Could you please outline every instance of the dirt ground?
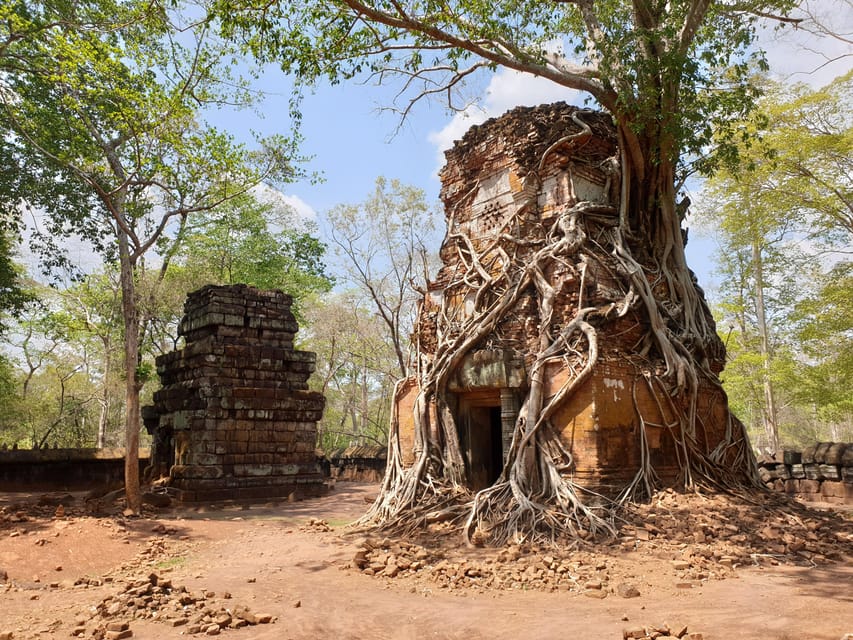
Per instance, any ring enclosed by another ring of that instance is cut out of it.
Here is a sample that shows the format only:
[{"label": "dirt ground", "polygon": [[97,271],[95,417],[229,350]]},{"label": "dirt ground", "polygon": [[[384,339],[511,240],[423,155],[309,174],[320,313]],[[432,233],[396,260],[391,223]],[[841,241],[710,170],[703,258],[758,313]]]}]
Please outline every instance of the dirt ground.
[{"label": "dirt ground", "polygon": [[57,508],[58,496],[39,493],[0,493],[0,638],[174,638],[220,634],[233,639],[452,639],[535,638],[622,639],[627,632],[662,636],[687,629],[686,639],[837,640],[853,632],[853,532],[849,511],[808,512],[800,510],[761,525],[753,516],[714,499],[685,505],[683,496],[665,496],[624,526],[619,538],[609,545],[559,554],[547,549],[514,548],[502,551],[465,547],[456,536],[397,541],[351,532],[345,525],[361,514],[378,489],[376,484],[340,483],[327,497],[302,502],[164,508],[148,511],[143,518],[124,518],[116,508],[104,514],[87,514],[81,493],[69,505]]}]

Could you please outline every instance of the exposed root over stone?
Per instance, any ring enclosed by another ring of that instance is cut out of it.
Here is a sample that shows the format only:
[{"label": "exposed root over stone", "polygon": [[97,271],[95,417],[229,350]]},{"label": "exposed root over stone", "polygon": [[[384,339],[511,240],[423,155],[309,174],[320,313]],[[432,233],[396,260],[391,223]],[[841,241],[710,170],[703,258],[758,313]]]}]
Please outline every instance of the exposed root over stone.
[{"label": "exposed root over stone", "polygon": [[[666,484],[652,458],[647,433],[652,429],[664,440],[677,464],[677,477],[665,481],[691,491],[706,489],[736,491],[757,486],[754,463],[743,426],[730,414],[718,377],[725,351],[698,286],[686,266],[671,183],[638,184],[635,171],[624,153],[579,155],[594,136],[614,142],[603,115],[565,107],[566,115],[545,134],[529,134],[524,149],[523,184],[491,233],[481,233],[459,213],[478,193],[478,183],[466,194],[445,197],[449,217],[439,302],[425,297],[416,330],[417,397],[414,403],[414,458],[404,465],[398,409],[405,381],[398,387],[391,429],[387,472],[378,499],[359,524],[411,531],[435,521],[450,520],[460,526],[467,542],[476,544],[537,543],[571,544],[616,535],[615,518],[625,504],[649,498]],[[640,455],[635,475],[620,491],[604,497],[578,483],[572,450],[561,438],[556,416],[585,386],[599,368],[611,362],[629,363],[632,373],[626,381],[634,398],[633,432]],[[526,375],[511,441],[499,479],[478,493],[469,492],[469,473],[462,451],[451,384],[466,356],[488,349],[511,351],[523,362]],[[574,175],[581,170],[607,172],[605,187],[585,199]],[[543,211],[541,201],[546,178],[566,184],[563,201]],[[567,373],[558,388],[550,379],[555,367]]]}]

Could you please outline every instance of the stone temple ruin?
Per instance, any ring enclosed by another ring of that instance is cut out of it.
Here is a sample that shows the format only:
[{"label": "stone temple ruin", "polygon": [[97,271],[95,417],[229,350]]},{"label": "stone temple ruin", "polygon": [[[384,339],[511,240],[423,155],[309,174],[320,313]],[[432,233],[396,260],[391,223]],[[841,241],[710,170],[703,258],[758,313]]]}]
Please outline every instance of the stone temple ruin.
[{"label": "stone temple ruin", "polygon": [[322,394],[308,390],[307,380],[315,365],[315,353],[294,350],[293,342],[298,326],[291,310],[291,297],[279,291],[263,291],[244,285],[207,286],[188,295],[179,332],[185,339],[185,348],[158,357],[156,363],[163,388],[154,394],[154,405],[143,408],[144,424],[153,437],[151,464],[147,473],[152,477],[170,475],[170,493],[182,501],[314,496],[323,493],[326,487],[315,455],[316,423],[321,417],[325,401]]},{"label": "stone temple ruin", "polygon": [[[497,308],[503,294],[484,293],[480,284],[511,264],[522,264],[554,236],[566,213],[580,200],[589,204],[583,217],[589,243],[597,243],[601,251],[572,253],[572,263],[555,260],[542,277],[563,284],[553,297],[554,334],[573,320],[580,307],[604,307],[620,290],[620,267],[608,242],[608,231],[618,224],[619,186],[617,139],[609,116],[560,103],[531,108],[518,108],[472,129],[446,153],[447,163],[441,174],[443,200],[448,231],[440,251],[442,266],[421,301],[415,339],[420,369],[428,370],[438,361],[442,346],[463,344],[465,321],[476,312],[488,319],[488,308]],[[549,429],[572,460],[570,472],[576,485],[612,496],[629,484],[643,464],[651,464],[662,483],[673,483],[680,472],[678,442],[667,430],[675,421],[669,407],[644,384],[643,363],[631,359],[648,330],[647,321],[631,311],[608,322],[606,333],[599,336],[596,360],[591,372],[582,371],[585,359],[561,356],[546,364],[543,397],[554,398],[565,384],[583,374],[583,384],[559,403],[549,419]],[[492,485],[499,478],[510,448],[522,398],[531,387],[530,368],[539,343],[539,309],[534,287],[530,285],[510,310],[495,321],[492,330],[458,358],[446,358],[450,368],[445,396],[457,431],[469,488],[476,491]],[[413,465],[422,449],[416,424],[420,380],[413,377],[398,387],[396,405],[402,465]],[[710,451],[726,437],[726,415],[714,415],[721,390],[700,382],[697,411],[706,429],[698,435],[700,447]],[[723,350],[707,354],[711,371],[722,370]],[[426,419],[439,440],[434,401]],[[567,131],[582,133],[567,138]]]}]

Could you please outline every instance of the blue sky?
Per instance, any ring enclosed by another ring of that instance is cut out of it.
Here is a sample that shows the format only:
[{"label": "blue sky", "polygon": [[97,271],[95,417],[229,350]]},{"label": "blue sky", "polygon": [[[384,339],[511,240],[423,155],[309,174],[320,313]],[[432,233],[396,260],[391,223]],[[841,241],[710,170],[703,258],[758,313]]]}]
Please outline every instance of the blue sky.
[{"label": "blue sky", "polygon": [[[304,182],[290,185],[285,189],[286,199],[306,215],[316,219],[323,231],[325,211],[340,203],[358,203],[366,198],[378,176],[395,178],[424,190],[429,200],[437,202],[440,185],[436,174],[443,160],[442,153],[472,125],[520,105],[532,105],[561,100],[578,103],[582,96],[543,80],[505,70],[480,78],[480,85],[468,87],[469,96],[479,99],[479,106],[463,114],[449,114],[441,103],[421,101],[401,127],[398,114],[383,109],[392,103],[395,87],[348,83],[336,86],[320,86],[305,98],[303,109],[304,154],[314,156],[309,168],[323,172],[324,182],[314,185]],[[819,86],[851,68],[853,48],[838,40],[824,39],[818,46],[809,34],[788,30],[781,37],[768,33],[764,43],[774,76]],[[213,122],[246,140],[251,130],[267,133],[286,132],[289,125],[288,115],[289,80],[274,68],[268,68],[255,85],[267,95],[261,106],[263,119],[248,113],[214,116]],[[711,233],[694,227],[688,247],[688,263],[697,273],[700,282],[713,296],[715,244]],[[853,16],[836,13],[832,20],[834,28],[853,21]],[[832,11],[832,4],[849,8],[849,3],[824,0],[819,7]],[[839,56],[847,56],[828,64],[828,61]]]}]

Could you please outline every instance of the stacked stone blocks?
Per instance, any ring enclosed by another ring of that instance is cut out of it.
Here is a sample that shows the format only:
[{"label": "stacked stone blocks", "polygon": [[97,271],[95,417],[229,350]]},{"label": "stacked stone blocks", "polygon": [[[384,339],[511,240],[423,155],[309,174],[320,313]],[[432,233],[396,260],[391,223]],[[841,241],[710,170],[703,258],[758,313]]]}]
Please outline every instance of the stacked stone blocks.
[{"label": "stacked stone blocks", "polygon": [[853,443],[819,443],[806,448],[802,451],[784,451],[783,460],[759,460],[759,475],[767,487],[778,491],[801,496],[804,500],[846,504],[853,504]]},{"label": "stacked stone blocks", "polygon": [[179,331],[186,341],[184,348],[157,358],[157,369],[163,388],[154,394],[156,429],[171,436],[174,446],[174,466],[170,467],[171,489],[180,500],[260,499],[269,497],[317,495],[326,489],[315,455],[316,424],[321,418],[325,400],[321,394],[308,390],[307,381],[315,366],[315,353],[294,350],[293,342],[298,326],[291,312],[291,297],[279,291],[263,291],[243,285],[205,287],[189,295]]}]

